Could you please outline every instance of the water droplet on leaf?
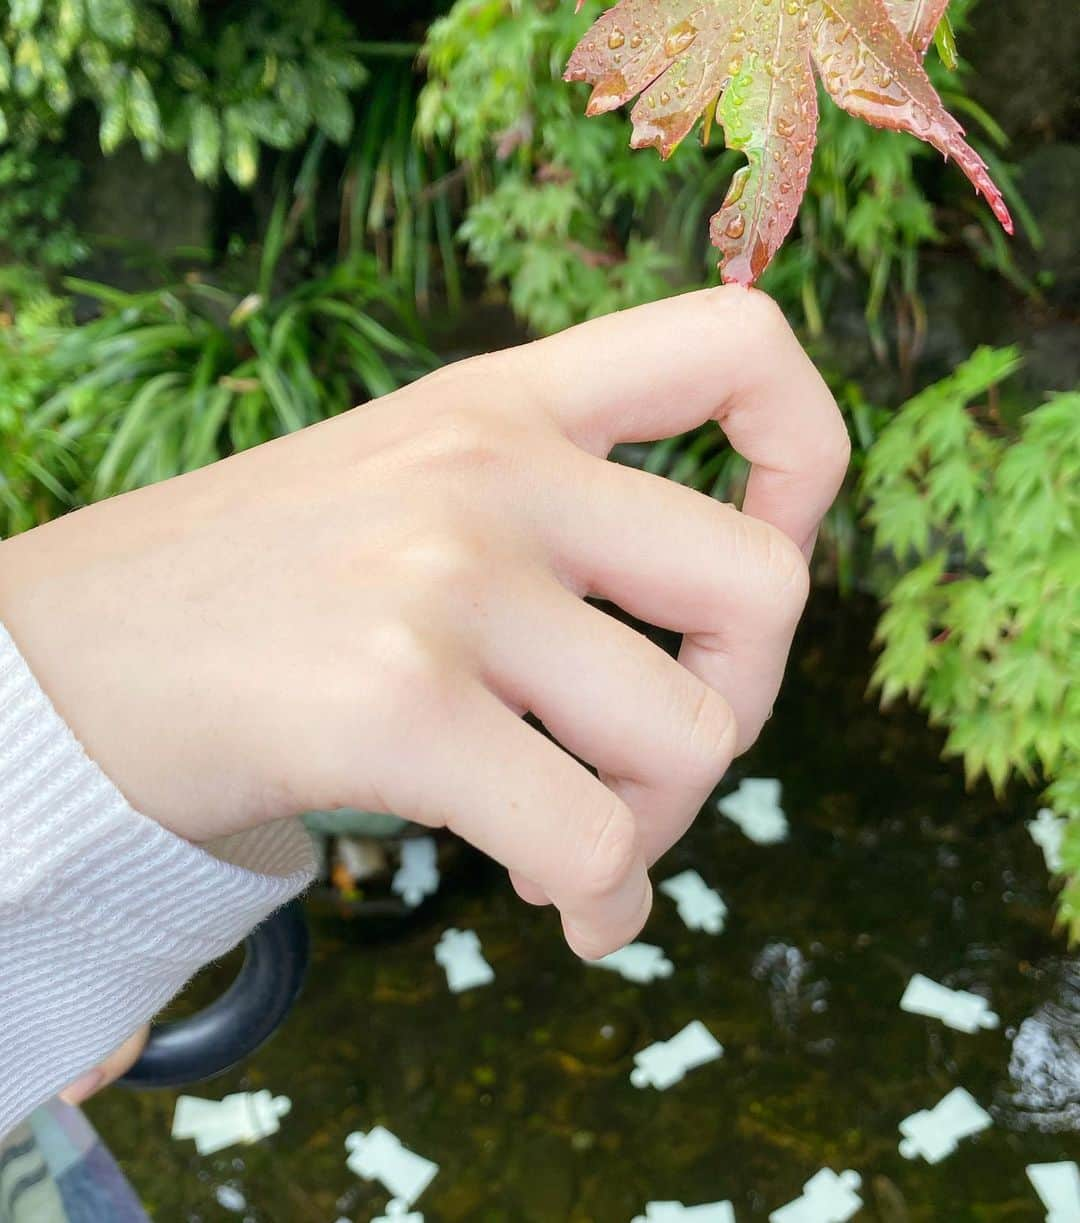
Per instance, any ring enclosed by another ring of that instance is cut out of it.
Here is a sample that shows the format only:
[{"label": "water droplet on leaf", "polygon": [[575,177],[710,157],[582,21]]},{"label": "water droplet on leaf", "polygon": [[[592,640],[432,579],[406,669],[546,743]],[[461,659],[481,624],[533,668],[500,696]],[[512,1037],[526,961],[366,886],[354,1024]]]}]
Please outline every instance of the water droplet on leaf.
[{"label": "water droplet on leaf", "polygon": [[690,47],[697,37],[697,28],[689,21],[684,21],[671,28],[668,32],[664,44],[664,54],[670,58],[675,58],[681,55]]}]

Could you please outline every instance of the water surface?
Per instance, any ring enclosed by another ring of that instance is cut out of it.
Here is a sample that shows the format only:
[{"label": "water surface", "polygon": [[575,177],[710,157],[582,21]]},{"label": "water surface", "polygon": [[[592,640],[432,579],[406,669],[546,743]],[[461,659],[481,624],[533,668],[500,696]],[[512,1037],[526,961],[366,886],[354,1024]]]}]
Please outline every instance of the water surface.
[{"label": "water surface", "polygon": [[[983,786],[968,794],[959,768],[939,760],[940,738],[909,710],[882,714],[865,701],[871,624],[865,605],[839,607],[819,595],[797,649],[787,689],[761,742],[721,788],[726,793],[741,776],[778,776],[793,833],[786,845],[758,848],[711,808],[657,870],[658,879],[692,866],[723,892],[731,910],[727,931],[718,937],[687,931],[662,896],[644,938],[663,947],[676,966],[675,976],[641,988],[579,963],[563,947],[553,915],[522,906],[497,870],[473,858],[411,922],[382,924],[317,918],[315,968],[302,1004],[282,1034],[246,1068],[201,1090],[206,1096],[265,1086],[291,1097],[295,1108],[274,1140],[204,1160],[168,1137],[174,1093],[108,1093],[89,1110],[157,1219],[174,1223],[246,1218],[263,1223],[366,1221],[382,1211],[387,1195],[347,1172],[343,1142],[349,1131],[383,1124],[443,1169],[419,1205],[429,1223],[627,1223],[650,1199],[733,1200],[740,1223],[764,1219],[822,1165],[862,1172],[867,1209],[857,1218],[888,1223],[1040,1223],[1045,1216],[1022,1171],[1027,1163],[1080,1157],[1080,977],[1055,933],[1045,868],[1022,825],[1038,806],[1034,795],[1015,790],[1000,804]],[[962,1085],[995,1114],[995,1126],[937,1167],[904,1161],[897,1152],[897,1122],[957,1086]],[[726,1056],[665,1093],[634,1089],[628,1080],[635,1049],[672,1035],[691,1019],[702,1019],[726,1046]],[[905,984],[914,971],[988,995],[1002,1019],[1002,1030],[967,1036],[897,1009]],[[498,977],[495,985],[459,997],[449,996],[432,948],[446,926],[476,928]],[[214,1190],[225,1183],[243,1192],[248,1210],[235,1214],[217,1203]]]}]

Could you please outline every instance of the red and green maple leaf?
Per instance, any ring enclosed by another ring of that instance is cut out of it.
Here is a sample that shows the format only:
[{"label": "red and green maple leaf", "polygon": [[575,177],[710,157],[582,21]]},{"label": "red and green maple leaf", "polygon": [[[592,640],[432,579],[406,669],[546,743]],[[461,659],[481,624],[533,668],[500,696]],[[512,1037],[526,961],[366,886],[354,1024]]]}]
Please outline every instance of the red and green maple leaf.
[{"label": "red and green maple leaf", "polygon": [[910,132],[955,160],[1010,234],[1013,221],[985,163],[965,141],[963,129],[945,108],[921,63],[948,6],[948,0],[619,0],[595,24],[571,56],[565,78],[593,84],[588,114],[606,113],[638,96],[631,114],[633,147],[655,146],[666,158],[705,112],[709,123],[713,106],[729,147],[744,151],[748,164],[736,173],[722,208],[711,220],[711,238],[720,251],[724,280],[749,285],[762,274],[792,227],[806,189],[819,124],[815,72],[834,101],[846,111],[877,126]]}]

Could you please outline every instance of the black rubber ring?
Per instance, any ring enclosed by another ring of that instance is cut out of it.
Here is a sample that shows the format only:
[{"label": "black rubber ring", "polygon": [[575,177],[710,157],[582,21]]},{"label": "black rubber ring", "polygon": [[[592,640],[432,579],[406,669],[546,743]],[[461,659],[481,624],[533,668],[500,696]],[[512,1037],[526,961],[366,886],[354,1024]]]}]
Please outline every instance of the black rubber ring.
[{"label": "black rubber ring", "polygon": [[183,1086],[216,1077],[248,1058],[272,1036],[286,1019],[301,992],[309,960],[310,937],[302,906],[296,901],[272,916],[252,933],[245,943],[245,961],[236,979],[225,994],[206,1009],[186,1019],[154,1026],[142,1057],[121,1081],[124,1085],[137,1088]]}]

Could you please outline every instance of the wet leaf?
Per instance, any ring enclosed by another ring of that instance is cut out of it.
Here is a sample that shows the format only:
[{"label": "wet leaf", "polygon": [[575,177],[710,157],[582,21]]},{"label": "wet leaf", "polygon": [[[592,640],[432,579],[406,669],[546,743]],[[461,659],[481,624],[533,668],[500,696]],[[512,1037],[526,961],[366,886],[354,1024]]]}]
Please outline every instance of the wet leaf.
[{"label": "wet leaf", "polygon": [[920,56],[925,55],[939,26],[946,16],[949,0],[885,0],[889,16],[904,37],[913,47]]},{"label": "wet leaf", "polygon": [[805,191],[818,128],[816,76],[838,106],[876,126],[910,132],[956,161],[1008,232],[1013,232],[1009,212],[981,157],[965,142],[962,128],[947,112],[920,62],[946,10],[947,0],[620,0],[597,21],[570,58],[565,77],[594,85],[587,113],[602,114],[638,97],[631,114],[633,147],[654,146],[666,158],[704,114],[708,123],[714,108],[730,146],[746,153],[748,165],[736,174],[724,205],[712,220],[711,237],[721,253],[724,280],[748,285],[760,276],[790,231]]}]

